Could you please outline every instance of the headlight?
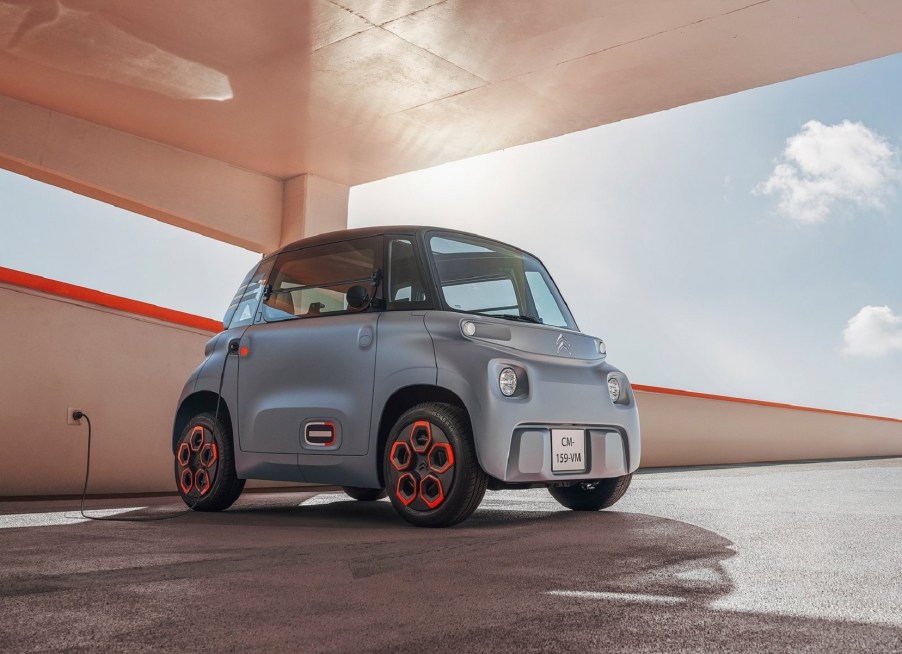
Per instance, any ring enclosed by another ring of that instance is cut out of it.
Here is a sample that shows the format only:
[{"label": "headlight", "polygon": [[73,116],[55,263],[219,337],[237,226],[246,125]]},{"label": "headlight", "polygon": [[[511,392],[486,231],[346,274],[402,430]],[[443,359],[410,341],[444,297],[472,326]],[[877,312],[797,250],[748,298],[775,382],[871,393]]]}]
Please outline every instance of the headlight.
[{"label": "headlight", "polygon": [[501,372],[499,376],[499,386],[501,391],[504,396],[509,397],[513,395],[516,391],[517,385],[517,376],[515,371],[511,367],[506,367]]},{"label": "headlight", "polygon": [[606,355],[606,346],[603,340],[599,339],[598,342],[598,348],[599,354],[603,357],[607,356]]},{"label": "headlight", "polygon": [[616,378],[612,377],[608,381],[608,386],[609,392],[612,402],[616,403],[620,397],[621,390],[619,382]]}]

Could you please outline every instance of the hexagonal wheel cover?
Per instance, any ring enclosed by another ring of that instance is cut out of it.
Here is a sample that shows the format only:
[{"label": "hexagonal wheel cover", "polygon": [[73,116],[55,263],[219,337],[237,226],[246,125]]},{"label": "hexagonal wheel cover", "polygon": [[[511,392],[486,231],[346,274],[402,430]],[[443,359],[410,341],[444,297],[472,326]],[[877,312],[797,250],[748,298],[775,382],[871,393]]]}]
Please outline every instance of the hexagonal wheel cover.
[{"label": "hexagonal wheel cover", "polygon": [[190,460],[191,452],[188,443],[182,442],[179,446],[177,454],[177,460],[181,466],[187,466]]},{"label": "hexagonal wheel cover", "polygon": [[434,509],[444,501],[445,497],[441,482],[436,476],[428,473],[422,480],[420,484],[420,496],[425,503],[430,509]]},{"label": "hexagonal wheel cover", "polygon": [[406,506],[410,505],[416,498],[417,494],[417,479],[410,473],[406,473],[399,477],[396,490],[396,494],[399,500]]},{"label": "hexagonal wheel cover", "polygon": [[204,434],[204,428],[201,426],[196,426],[188,438],[188,442],[192,451],[196,452],[200,450],[204,442],[205,437]]},{"label": "hexagonal wheel cover", "polygon": [[410,442],[415,452],[420,453],[425,453],[428,449],[432,441],[432,431],[431,424],[427,421],[418,421],[413,424],[411,431]]},{"label": "hexagonal wheel cover", "polygon": [[195,487],[201,495],[205,495],[210,489],[211,485],[209,475],[205,469],[201,468],[195,473],[194,478]]},{"label": "hexagonal wheel cover", "polygon": [[410,448],[407,443],[400,441],[396,441],[392,446],[390,454],[390,461],[397,471],[404,471],[410,464],[413,458]]},{"label": "hexagonal wheel cover", "polygon": [[449,443],[436,442],[432,447],[427,457],[429,469],[434,472],[440,474],[447,472],[454,464],[454,454],[453,449]]},{"label": "hexagonal wheel cover", "polygon": [[218,451],[215,443],[205,443],[200,452],[200,462],[204,467],[208,467],[214,464],[218,457]]},{"label": "hexagonal wheel cover", "polygon": [[194,476],[190,469],[185,468],[179,472],[179,481],[180,487],[183,493],[186,494],[190,491],[193,485]]}]

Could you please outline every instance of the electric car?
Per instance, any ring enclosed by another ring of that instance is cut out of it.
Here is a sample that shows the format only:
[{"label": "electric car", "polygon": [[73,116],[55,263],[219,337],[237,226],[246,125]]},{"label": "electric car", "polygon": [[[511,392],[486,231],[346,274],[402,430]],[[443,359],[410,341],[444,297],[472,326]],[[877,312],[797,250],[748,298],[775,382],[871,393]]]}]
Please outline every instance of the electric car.
[{"label": "electric car", "polygon": [[574,510],[598,510],[611,506],[623,495],[640,460],[640,432],[636,402],[627,377],[607,362],[603,340],[581,333],[552,279],[539,259],[513,246],[468,233],[439,228],[398,226],[340,231],[299,240],[266,257],[247,274],[223,319],[224,330],[206,343],[206,360],[190,375],[179,401],[172,434],[176,486],[188,507],[204,511],[224,510],[237,499],[247,478],[338,485],[355,500],[374,501],[386,495],[402,518],[417,526],[449,526],[470,517],[487,490],[545,487],[560,504]]}]

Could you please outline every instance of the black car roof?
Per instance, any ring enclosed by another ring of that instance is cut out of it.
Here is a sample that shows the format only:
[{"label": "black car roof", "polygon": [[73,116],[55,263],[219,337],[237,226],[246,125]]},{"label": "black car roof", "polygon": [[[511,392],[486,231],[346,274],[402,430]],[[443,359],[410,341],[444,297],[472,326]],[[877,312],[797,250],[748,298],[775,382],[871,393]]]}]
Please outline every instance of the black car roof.
[{"label": "black car roof", "polygon": [[298,240],[288,244],[277,250],[274,254],[310,246],[361,238],[383,235],[388,233],[405,234],[413,234],[419,229],[415,226],[375,226],[333,231]]},{"label": "black car roof", "polygon": [[340,230],[321,234],[298,240],[288,244],[271,254],[275,255],[287,251],[318,245],[388,234],[413,236],[430,231],[437,231],[473,237],[495,242],[525,253],[521,248],[491,238],[468,232],[444,227],[417,225],[395,225],[393,226],[377,226]]}]

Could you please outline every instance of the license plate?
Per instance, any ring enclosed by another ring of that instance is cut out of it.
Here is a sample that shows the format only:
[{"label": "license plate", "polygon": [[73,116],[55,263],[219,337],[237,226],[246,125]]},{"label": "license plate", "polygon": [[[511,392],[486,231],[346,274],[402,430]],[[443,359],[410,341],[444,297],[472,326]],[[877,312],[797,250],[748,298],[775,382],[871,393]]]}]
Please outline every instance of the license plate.
[{"label": "license plate", "polygon": [[585,447],[586,439],[584,430],[576,429],[551,429],[552,472],[578,472],[587,470]]}]

